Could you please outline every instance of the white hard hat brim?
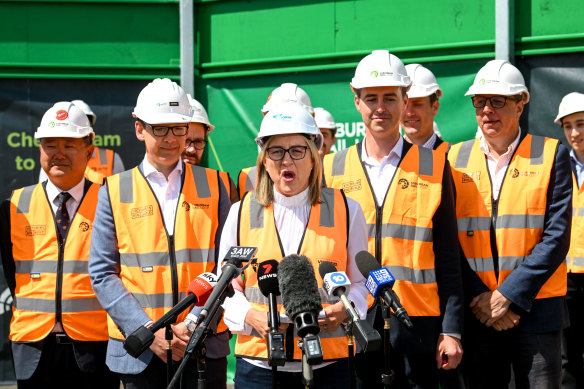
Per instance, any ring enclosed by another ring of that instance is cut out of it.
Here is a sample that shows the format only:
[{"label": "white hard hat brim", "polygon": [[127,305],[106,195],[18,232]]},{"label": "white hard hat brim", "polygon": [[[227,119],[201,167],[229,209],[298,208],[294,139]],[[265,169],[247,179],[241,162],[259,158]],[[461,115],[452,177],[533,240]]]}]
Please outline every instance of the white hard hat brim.
[{"label": "white hard hat brim", "polygon": [[436,92],[439,99],[442,95],[442,91],[436,83],[435,85],[428,87],[423,87],[414,85],[408,90],[407,95],[410,98],[418,98],[430,96]]},{"label": "white hard hat brim", "polygon": [[360,89],[368,87],[388,87],[386,86],[406,87],[410,86],[411,82],[409,82],[409,78],[406,80],[398,81],[391,79],[386,79],[384,80],[380,78],[376,78],[374,83],[373,81],[369,82],[360,82],[355,76],[350,84],[354,89]]},{"label": "white hard hat brim", "polygon": [[132,114],[136,117],[149,124],[161,124],[180,123],[184,123],[188,124],[191,120],[191,117],[181,114],[177,113],[155,114],[149,114],[147,113],[141,114],[134,112]]},{"label": "white hard hat brim", "polygon": [[567,111],[557,115],[556,120],[555,118],[554,123],[562,125],[562,119],[565,117],[575,113],[584,112],[584,109],[574,109],[572,110],[567,110]]},{"label": "white hard hat brim", "polygon": [[39,127],[35,133],[34,136],[35,139],[50,138],[83,138],[94,133],[90,127],[78,127],[77,133],[73,132],[69,129],[70,130],[62,129],[63,130],[58,129],[54,129],[48,134],[42,134],[48,132]]}]

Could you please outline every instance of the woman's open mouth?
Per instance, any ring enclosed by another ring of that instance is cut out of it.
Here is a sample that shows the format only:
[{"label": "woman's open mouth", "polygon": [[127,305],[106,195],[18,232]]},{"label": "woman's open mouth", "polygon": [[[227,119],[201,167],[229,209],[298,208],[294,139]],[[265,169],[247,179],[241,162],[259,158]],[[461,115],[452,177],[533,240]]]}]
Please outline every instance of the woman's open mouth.
[{"label": "woman's open mouth", "polygon": [[294,180],[296,175],[293,171],[286,170],[281,173],[281,175],[282,179],[286,182],[290,182]]}]

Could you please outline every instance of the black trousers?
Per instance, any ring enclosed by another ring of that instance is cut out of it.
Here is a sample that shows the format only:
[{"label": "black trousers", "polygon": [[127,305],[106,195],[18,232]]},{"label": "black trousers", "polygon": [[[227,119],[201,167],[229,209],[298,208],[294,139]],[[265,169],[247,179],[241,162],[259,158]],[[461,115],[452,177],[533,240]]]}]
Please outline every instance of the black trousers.
[{"label": "black trousers", "polygon": [[576,273],[568,273],[567,290],[566,301],[567,301],[570,323],[570,327],[563,330],[562,341],[562,389],[569,389],[584,388],[584,360],[583,356],[584,352],[584,274]]}]

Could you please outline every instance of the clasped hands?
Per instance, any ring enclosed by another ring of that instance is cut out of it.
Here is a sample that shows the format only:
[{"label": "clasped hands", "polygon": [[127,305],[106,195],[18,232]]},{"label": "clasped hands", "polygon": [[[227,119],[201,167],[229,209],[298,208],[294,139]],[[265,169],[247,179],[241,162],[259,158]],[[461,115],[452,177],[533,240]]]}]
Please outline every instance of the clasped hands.
[{"label": "clasped hands", "polygon": [[485,324],[488,327],[493,327],[495,330],[500,331],[510,329],[519,324],[520,316],[509,309],[511,301],[497,290],[485,292],[473,298],[470,304],[473,313],[481,323]]}]

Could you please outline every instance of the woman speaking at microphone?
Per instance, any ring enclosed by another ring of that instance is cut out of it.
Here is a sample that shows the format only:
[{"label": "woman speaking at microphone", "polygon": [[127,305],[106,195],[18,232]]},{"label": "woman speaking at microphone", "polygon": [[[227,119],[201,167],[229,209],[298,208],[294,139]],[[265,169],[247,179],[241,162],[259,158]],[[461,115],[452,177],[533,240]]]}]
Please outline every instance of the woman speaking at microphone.
[{"label": "woman speaking at microphone", "polygon": [[[320,261],[331,261],[338,270],[346,272],[352,284],[349,295],[363,319],[367,308],[364,279],[357,268],[354,259],[357,252],[368,249],[365,218],[359,204],[345,197],[341,190],[321,187],[322,168],[318,150],[324,140],[312,116],[298,104],[289,102],[277,106],[264,117],[256,141],[261,148],[257,161],[258,178],[255,191],[247,193],[242,200],[231,207],[222,235],[219,256],[223,259],[231,246],[258,246],[257,263],[272,259],[280,260],[289,254],[300,254],[309,258],[315,271],[318,287],[323,286],[318,270]],[[268,356],[266,337],[270,330],[267,319],[268,299],[262,295],[258,287],[256,272],[250,265],[242,276],[234,280],[235,295],[224,302],[225,322],[232,331],[238,334],[235,350],[236,361],[235,388],[272,388],[272,371],[267,362]],[[347,338],[340,324],[348,318],[341,301],[330,305],[323,300],[324,315],[319,315],[320,333],[324,362],[313,367],[315,388],[343,388],[349,385]],[[286,343],[287,355],[291,356],[284,366],[278,367],[278,388],[302,388],[301,350],[297,346],[298,337]],[[291,339],[292,324],[284,332],[289,332],[286,339]]]}]

